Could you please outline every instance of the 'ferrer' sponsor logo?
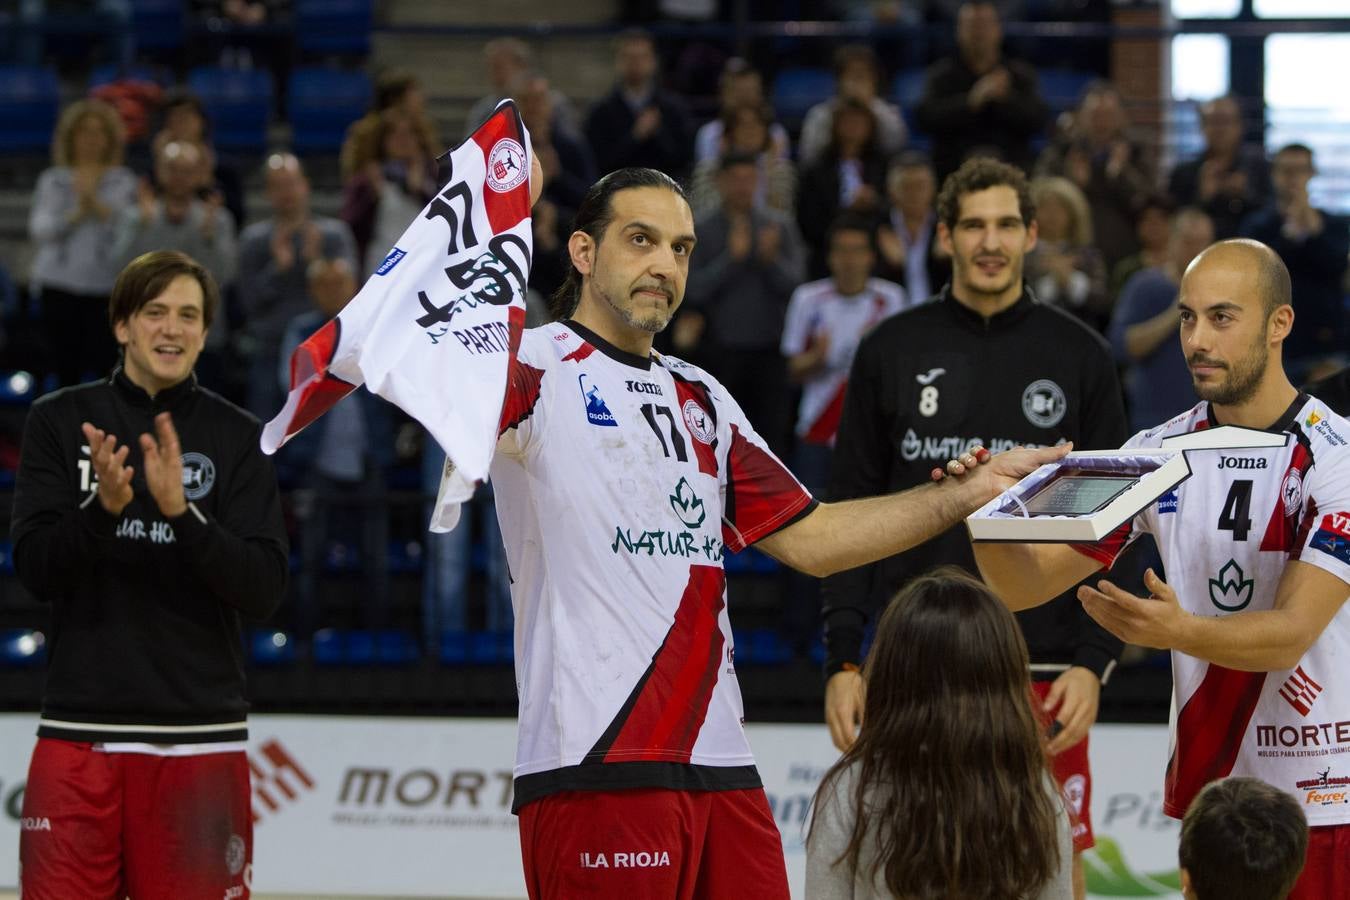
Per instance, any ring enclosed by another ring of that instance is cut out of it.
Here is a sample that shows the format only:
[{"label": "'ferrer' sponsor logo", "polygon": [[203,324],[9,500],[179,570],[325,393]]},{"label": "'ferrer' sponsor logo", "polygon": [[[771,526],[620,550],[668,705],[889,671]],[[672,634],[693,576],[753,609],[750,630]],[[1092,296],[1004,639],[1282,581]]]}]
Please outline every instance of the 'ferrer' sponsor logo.
[{"label": "'ferrer' sponsor logo", "polygon": [[1329,767],[1319,772],[1317,778],[1298,781],[1295,787],[1305,792],[1305,805],[1327,806],[1337,804],[1350,803],[1350,779],[1342,776],[1331,777]]}]

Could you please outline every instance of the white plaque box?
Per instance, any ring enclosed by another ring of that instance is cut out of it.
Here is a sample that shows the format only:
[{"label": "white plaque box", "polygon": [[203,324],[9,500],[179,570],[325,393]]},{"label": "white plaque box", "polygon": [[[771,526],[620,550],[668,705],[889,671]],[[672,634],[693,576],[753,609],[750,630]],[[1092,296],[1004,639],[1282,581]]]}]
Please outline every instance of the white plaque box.
[{"label": "white plaque box", "polygon": [[970,534],[974,541],[1097,543],[1191,475],[1189,454],[1206,451],[1277,446],[1285,444],[1287,435],[1231,426],[1201,430],[1164,441],[1164,447],[1075,452],[1054,463],[1045,464],[966,518]]}]

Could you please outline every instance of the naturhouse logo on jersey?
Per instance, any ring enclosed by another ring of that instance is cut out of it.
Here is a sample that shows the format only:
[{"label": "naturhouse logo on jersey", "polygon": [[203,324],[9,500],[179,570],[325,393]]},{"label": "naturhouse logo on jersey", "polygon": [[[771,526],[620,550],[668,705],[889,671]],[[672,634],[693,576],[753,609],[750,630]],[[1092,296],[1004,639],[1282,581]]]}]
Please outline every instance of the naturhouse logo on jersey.
[{"label": "naturhouse logo on jersey", "polygon": [[1254,581],[1245,577],[1243,569],[1231,558],[1220,570],[1217,578],[1209,579],[1209,596],[1215,607],[1226,612],[1234,612],[1242,610],[1251,602],[1253,595]]},{"label": "naturhouse logo on jersey", "polygon": [[617,421],[600,395],[598,386],[593,385],[587,388],[587,374],[583,373],[578,376],[579,385],[585,405],[585,410],[588,421],[593,425],[612,427],[617,427]]},{"label": "naturhouse logo on jersey", "polygon": [[616,527],[611,549],[616,555],[622,550],[633,555],[688,558],[697,557],[720,563],[722,558],[723,542],[717,537],[706,534],[697,534],[692,530],[702,527],[707,519],[707,508],[687,480],[682,477],[669,496],[670,508],[684,529],[672,530],[633,529],[620,525]]}]

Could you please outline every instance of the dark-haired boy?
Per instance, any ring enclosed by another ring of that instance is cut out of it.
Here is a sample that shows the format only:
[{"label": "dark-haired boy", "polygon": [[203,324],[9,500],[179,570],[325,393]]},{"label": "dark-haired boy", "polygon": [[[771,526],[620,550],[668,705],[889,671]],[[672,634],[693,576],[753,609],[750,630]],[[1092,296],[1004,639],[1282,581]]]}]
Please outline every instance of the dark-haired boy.
[{"label": "dark-haired boy", "polygon": [[252,835],[240,619],[265,619],[280,603],[286,581],[287,547],[275,477],[259,448],[259,422],[196,383],[193,368],[218,305],[217,285],[203,267],[182,253],[158,251],[136,258],[122,271],[111,295],[109,316],[123,360],[108,378],[49,394],[34,404],[27,420],[15,490],[12,531],[15,567],[23,586],[51,608],[47,683],[23,804],[20,844],[21,894],[31,900],[248,896]]},{"label": "dark-haired boy", "polygon": [[1185,900],[1283,900],[1289,895],[1303,867],[1309,843],[1308,825],[1303,811],[1293,796],[1252,777],[1235,776],[1211,783],[1193,800],[1182,821],[1179,851],[1181,886]]}]

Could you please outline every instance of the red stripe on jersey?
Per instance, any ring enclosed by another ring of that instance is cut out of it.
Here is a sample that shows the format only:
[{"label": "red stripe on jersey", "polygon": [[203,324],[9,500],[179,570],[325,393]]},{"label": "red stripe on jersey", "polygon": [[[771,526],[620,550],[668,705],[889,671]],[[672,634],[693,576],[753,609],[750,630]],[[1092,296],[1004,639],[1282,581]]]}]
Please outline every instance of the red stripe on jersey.
[{"label": "red stripe on jersey", "polygon": [[[1307,446],[1300,442],[1295,444],[1290,463],[1282,480],[1279,494],[1275,501],[1267,527],[1260,546],[1261,551],[1288,551],[1298,546],[1294,541],[1301,524],[1300,514],[1303,510],[1302,495],[1304,480],[1313,462],[1312,455]],[[1292,497],[1292,510],[1288,504]]]},{"label": "red stripe on jersey", "polygon": [[848,381],[841,382],[829,403],[803,436],[804,442],[823,445],[828,444],[835,437],[840,423]]},{"label": "red stripe on jersey", "polygon": [[348,394],[355,390],[355,386],[330,374],[327,370],[333,359],[340,339],[341,321],[333,317],[297,347],[290,360],[290,376],[292,388],[301,384],[316,374],[322,373],[320,378],[304,387],[297,406],[287,426],[286,433],[288,437],[297,433],[320,416]]},{"label": "red stripe on jersey", "polygon": [[[518,185],[503,193],[494,190],[489,184],[485,184],[482,194],[485,211],[493,233],[500,234],[513,228],[530,215],[529,190],[529,160],[522,155],[521,163],[528,176]],[[524,137],[517,112],[513,104],[499,110],[472,137],[482,150],[486,167],[492,167],[492,150],[504,139],[515,141],[524,151]]]},{"label": "red stripe on jersey", "polygon": [[1167,769],[1164,808],[1168,815],[1181,818],[1198,792],[1210,782],[1230,774],[1252,715],[1261,695],[1267,673],[1235,671],[1210,662],[1201,683],[1177,717],[1175,749]]},{"label": "red stripe on jersey", "polygon": [[1069,545],[1081,554],[1101,563],[1108,571],[1124,550],[1132,529],[1132,522],[1127,520],[1097,543],[1075,543]]},{"label": "red stripe on jersey", "polygon": [[1309,497],[1307,501],[1304,517],[1295,535],[1289,550],[1289,558],[1295,560],[1300,559],[1302,551],[1308,540],[1308,536],[1318,516],[1319,510],[1315,498]]},{"label": "red stripe on jersey", "polygon": [[506,392],[503,402],[498,431],[499,436],[528,418],[539,399],[544,371],[519,361],[513,354],[508,367]]},{"label": "red stripe on jersey", "polygon": [[[678,405],[698,463],[700,472],[715,477],[719,475],[716,455],[717,441],[715,434],[715,408],[704,385],[700,383],[686,381],[678,377],[673,377],[677,393]],[[697,411],[685,412],[688,403],[696,404],[707,422],[711,424],[714,435],[711,440],[706,442],[698,437],[690,420],[690,415],[695,415]]]},{"label": "red stripe on jersey", "polygon": [[772,455],[743,436],[734,423],[731,427],[731,446],[728,453],[728,473],[724,511],[723,538],[725,545],[737,553],[765,536],[811,503],[812,497]]},{"label": "red stripe on jersey", "polygon": [[723,637],[717,621],[724,604],[724,573],[720,567],[694,565],[671,627],[636,692],[620,713],[623,722],[611,746],[602,749],[604,763],[642,760],[688,763],[723,662]]},{"label": "red stripe on jersey", "polygon": [[563,357],[561,361],[565,362],[570,361],[575,361],[579,362],[589,357],[596,349],[590,344],[583,341],[575,350]]}]

